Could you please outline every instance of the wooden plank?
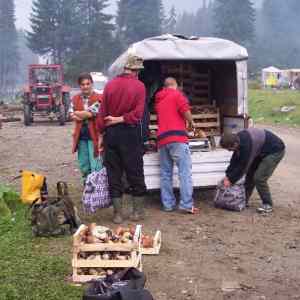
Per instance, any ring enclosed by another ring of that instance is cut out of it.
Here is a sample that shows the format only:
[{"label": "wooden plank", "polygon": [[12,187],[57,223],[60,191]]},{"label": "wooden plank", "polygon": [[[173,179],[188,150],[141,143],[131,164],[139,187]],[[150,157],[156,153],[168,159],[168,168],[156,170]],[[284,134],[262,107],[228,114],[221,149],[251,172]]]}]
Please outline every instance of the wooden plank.
[{"label": "wooden plank", "polygon": [[72,279],[74,283],[85,283],[95,280],[100,279],[104,279],[105,277],[106,276],[92,275],[81,275],[73,274]]},{"label": "wooden plank", "polygon": [[99,243],[95,244],[81,244],[76,246],[77,249],[80,253],[80,251],[85,252],[110,252],[108,251],[117,252],[130,252],[137,249],[138,247],[138,245],[134,243],[130,244],[123,244],[119,243],[113,244],[102,243]]},{"label": "wooden plank", "polygon": [[209,79],[209,73],[193,73],[192,75],[193,79]]},{"label": "wooden plank", "polygon": [[158,129],[158,125],[149,125],[149,129],[152,130],[157,130]]},{"label": "wooden plank", "polygon": [[133,259],[127,260],[103,260],[95,259],[91,260],[85,259],[76,259],[78,260],[73,260],[72,263],[73,268],[127,268],[134,267],[138,264],[137,260],[131,260]]},{"label": "wooden plank", "polygon": [[210,114],[192,114],[193,119],[206,119],[219,118],[219,114],[217,113],[212,113]]},{"label": "wooden plank", "polygon": [[151,114],[150,117],[150,121],[156,121],[157,119],[157,115],[155,115]]},{"label": "wooden plank", "polygon": [[205,123],[197,123],[195,124],[195,128],[204,128],[215,127],[219,127],[220,125],[220,123],[218,122],[209,122]]},{"label": "wooden plank", "polygon": [[[85,283],[89,282],[93,280],[101,279],[105,278],[104,276],[94,275],[78,275],[78,269],[75,268],[75,273],[73,273],[72,278],[73,282],[76,283]],[[142,263],[141,256],[139,256],[138,260],[137,260],[135,265],[133,266],[136,268],[141,271],[142,271]]]},{"label": "wooden plank", "polygon": [[202,103],[208,102],[210,100],[206,97],[196,97],[192,96],[192,100],[193,102]]}]

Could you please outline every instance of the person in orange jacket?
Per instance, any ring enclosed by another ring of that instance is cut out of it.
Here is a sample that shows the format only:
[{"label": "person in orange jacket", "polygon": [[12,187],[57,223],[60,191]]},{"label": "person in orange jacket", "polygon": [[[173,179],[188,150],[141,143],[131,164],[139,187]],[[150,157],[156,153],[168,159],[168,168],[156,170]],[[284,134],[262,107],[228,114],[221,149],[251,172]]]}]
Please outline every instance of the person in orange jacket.
[{"label": "person in orange jacket", "polygon": [[101,170],[102,166],[102,160],[100,156],[99,141],[99,134],[96,123],[96,117],[99,111],[102,100],[102,95],[95,92],[93,88],[93,81],[92,76],[88,73],[81,73],[78,79],[78,82],[81,92],[73,97],[69,111],[70,116],[75,123],[75,129],[73,135],[73,146],[72,153],[78,152],[78,160],[83,179],[85,180],[90,173]]}]

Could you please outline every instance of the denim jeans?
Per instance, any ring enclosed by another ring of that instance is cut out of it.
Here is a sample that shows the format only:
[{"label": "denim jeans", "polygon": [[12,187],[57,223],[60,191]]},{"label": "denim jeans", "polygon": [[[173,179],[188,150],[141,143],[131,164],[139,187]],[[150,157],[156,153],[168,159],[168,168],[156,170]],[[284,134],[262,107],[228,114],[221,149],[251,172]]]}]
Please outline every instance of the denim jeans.
[{"label": "denim jeans", "polygon": [[173,190],[173,167],[175,162],[178,169],[179,174],[180,186],[180,199],[179,208],[184,209],[191,209],[193,206],[193,194],[192,171],[192,165],[191,156],[188,144],[182,143],[171,143],[162,147],[159,151],[160,155],[161,189],[161,200],[163,205],[166,210],[173,210],[176,206],[176,199]]}]

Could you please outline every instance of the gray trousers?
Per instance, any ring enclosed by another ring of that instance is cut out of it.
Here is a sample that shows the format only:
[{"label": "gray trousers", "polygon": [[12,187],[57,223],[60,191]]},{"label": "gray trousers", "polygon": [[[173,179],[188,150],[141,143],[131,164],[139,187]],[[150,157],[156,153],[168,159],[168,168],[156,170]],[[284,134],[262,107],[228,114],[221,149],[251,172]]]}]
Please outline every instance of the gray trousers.
[{"label": "gray trousers", "polygon": [[255,187],[256,187],[257,191],[259,195],[262,200],[263,204],[268,204],[272,206],[273,203],[268,182],[269,178],[271,177],[279,163],[283,158],[285,154],[285,150],[269,155],[261,159],[254,161],[249,170],[246,176],[246,180],[245,184],[247,203],[251,196]]}]

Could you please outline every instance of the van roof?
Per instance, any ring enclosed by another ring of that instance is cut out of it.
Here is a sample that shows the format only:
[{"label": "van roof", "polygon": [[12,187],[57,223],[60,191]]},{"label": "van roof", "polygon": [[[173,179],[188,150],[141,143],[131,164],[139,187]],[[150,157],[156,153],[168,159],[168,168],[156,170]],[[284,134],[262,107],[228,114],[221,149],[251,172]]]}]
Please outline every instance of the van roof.
[{"label": "van roof", "polygon": [[167,34],[165,35],[149,38],[133,44],[112,64],[109,70],[110,76],[115,75],[121,72],[127,60],[128,55],[136,55],[143,58],[145,61],[162,60],[237,60],[244,60],[248,59],[248,52],[245,48],[231,41],[217,38],[205,37],[189,37]]}]

